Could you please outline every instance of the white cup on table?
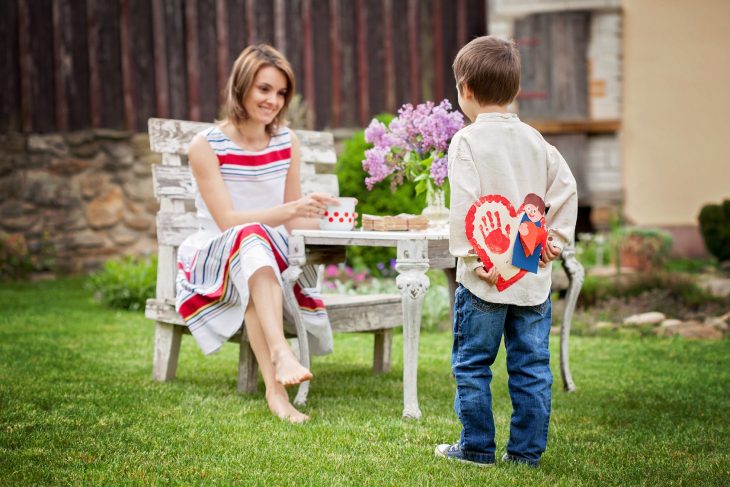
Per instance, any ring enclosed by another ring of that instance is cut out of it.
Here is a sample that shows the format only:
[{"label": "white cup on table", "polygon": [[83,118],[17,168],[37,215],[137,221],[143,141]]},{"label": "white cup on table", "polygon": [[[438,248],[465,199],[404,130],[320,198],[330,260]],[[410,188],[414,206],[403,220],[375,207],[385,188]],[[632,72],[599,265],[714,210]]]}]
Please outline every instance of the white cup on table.
[{"label": "white cup on table", "polygon": [[353,197],[337,197],[338,204],[332,204],[328,205],[326,210],[320,221],[320,229],[325,230],[352,230],[356,222],[356,217],[355,208],[357,203],[357,199]]}]

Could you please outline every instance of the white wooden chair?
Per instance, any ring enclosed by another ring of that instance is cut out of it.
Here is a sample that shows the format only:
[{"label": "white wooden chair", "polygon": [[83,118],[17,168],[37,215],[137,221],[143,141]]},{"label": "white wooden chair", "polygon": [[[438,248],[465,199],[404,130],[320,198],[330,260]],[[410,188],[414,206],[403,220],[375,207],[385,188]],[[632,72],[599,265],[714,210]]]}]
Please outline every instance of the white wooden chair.
[{"label": "white wooden chair", "polygon": [[[188,146],[194,135],[212,124],[177,120],[151,118],[148,123],[151,149],[162,155],[162,164],[153,166],[154,193],[161,203],[157,218],[158,262],[156,297],[147,301],[145,316],[155,321],[153,380],[168,381],[175,378],[182,335],[190,333],[175,308],[175,279],[177,271],[176,258],[177,248],[188,235],[197,230],[197,221],[193,210],[194,188],[186,157]],[[360,295],[356,296],[324,294],[324,300],[334,332],[374,332],[373,372],[378,373],[390,370],[390,354],[392,346],[392,329],[402,325],[401,295],[397,294]],[[300,141],[302,165],[302,192],[325,191],[334,195],[340,194],[335,174],[318,174],[317,170],[334,167],[336,158],[332,133],[295,130]],[[230,339],[240,344],[238,382],[238,392],[255,392],[258,384],[258,367],[243,329]],[[307,261],[336,263],[344,261],[344,253],[314,256]],[[308,386],[306,382],[301,386],[295,402],[300,404],[306,401]],[[304,346],[300,350],[302,364],[308,367],[309,359],[305,340],[299,340]]]}]

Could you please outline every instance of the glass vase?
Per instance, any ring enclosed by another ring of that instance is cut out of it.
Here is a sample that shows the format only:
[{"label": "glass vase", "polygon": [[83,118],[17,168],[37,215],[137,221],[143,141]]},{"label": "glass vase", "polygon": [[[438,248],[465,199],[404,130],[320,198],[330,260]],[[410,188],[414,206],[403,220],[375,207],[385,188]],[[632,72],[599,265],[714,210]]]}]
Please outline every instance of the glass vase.
[{"label": "glass vase", "polygon": [[441,187],[436,187],[427,191],[426,206],[422,212],[422,215],[428,217],[430,230],[447,230],[449,221],[449,210],[445,203],[445,191]]}]

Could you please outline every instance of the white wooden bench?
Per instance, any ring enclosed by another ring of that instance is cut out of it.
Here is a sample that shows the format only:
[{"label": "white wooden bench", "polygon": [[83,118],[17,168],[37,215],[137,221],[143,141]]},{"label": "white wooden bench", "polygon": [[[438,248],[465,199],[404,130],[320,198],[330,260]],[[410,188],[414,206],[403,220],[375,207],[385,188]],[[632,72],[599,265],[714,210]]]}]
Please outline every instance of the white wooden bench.
[{"label": "white wooden bench", "polygon": [[[197,221],[194,211],[194,183],[187,162],[187,149],[194,135],[212,125],[207,123],[151,118],[148,123],[151,149],[162,155],[162,164],[153,166],[154,193],[161,203],[157,219],[158,261],[156,297],[147,301],[145,316],[155,321],[153,380],[168,381],[175,378],[182,334],[190,334],[184,322],[175,309],[175,279],[177,271],[176,256],[177,248],[188,235],[197,230]],[[374,332],[373,372],[378,373],[390,370],[390,353],[392,346],[392,329],[402,325],[401,295],[397,294],[351,295],[323,294],[324,300],[334,332]],[[333,137],[331,133],[294,130],[300,142],[302,165],[302,192],[324,191],[334,195],[340,194],[336,174],[317,174],[318,170],[333,168],[336,161]],[[238,392],[256,392],[258,381],[258,367],[243,329],[230,339],[240,344],[238,379]],[[343,262],[345,251],[317,257],[313,261]],[[299,340],[304,346],[300,350],[302,364],[308,366],[309,358],[305,340]],[[303,403],[306,399],[308,384],[304,383],[294,402]]]}]

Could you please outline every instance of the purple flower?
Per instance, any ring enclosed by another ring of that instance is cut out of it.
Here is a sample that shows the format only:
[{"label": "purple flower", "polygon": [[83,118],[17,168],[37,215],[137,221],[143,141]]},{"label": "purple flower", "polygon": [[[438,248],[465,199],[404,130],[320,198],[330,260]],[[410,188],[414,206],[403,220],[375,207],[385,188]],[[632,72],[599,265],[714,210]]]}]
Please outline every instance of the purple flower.
[{"label": "purple flower", "polygon": [[374,147],[365,151],[365,155],[366,157],[362,164],[364,171],[369,174],[365,181],[369,190],[372,190],[374,184],[383,180],[393,172],[395,168],[394,166],[388,164],[388,157],[390,153],[388,148]]},{"label": "purple flower", "polygon": [[434,182],[437,186],[441,186],[448,175],[448,162],[447,158],[442,156],[443,157],[438,157],[433,160],[430,170],[430,175]]},{"label": "purple flower", "polygon": [[328,265],[327,264],[325,271],[325,275],[328,277],[334,277],[338,276],[339,272],[339,271],[336,265],[332,264]]},{"label": "purple flower", "polygon": [[449,142],[455,133],[464,126],[463,116],[457,111],[453,111],[450,102],[446,99],[437,105],[430,101],[418,105],[404,104],[398,111],[398,116],[392,120],[387,127],[375,118],[365,131],[365,140],[375,146],[366,151],[363,166],[368,175],[365,180],[368,189],[372,189],[375,184],[390,177],[391,190],[401,184],[405,178],[412,179],[425,170],[424,165],[418,162],[433,156],[433,161],[430,167],[429,175],[437,186],[441,186],[447,177],[447,164],[445,155]]}]

